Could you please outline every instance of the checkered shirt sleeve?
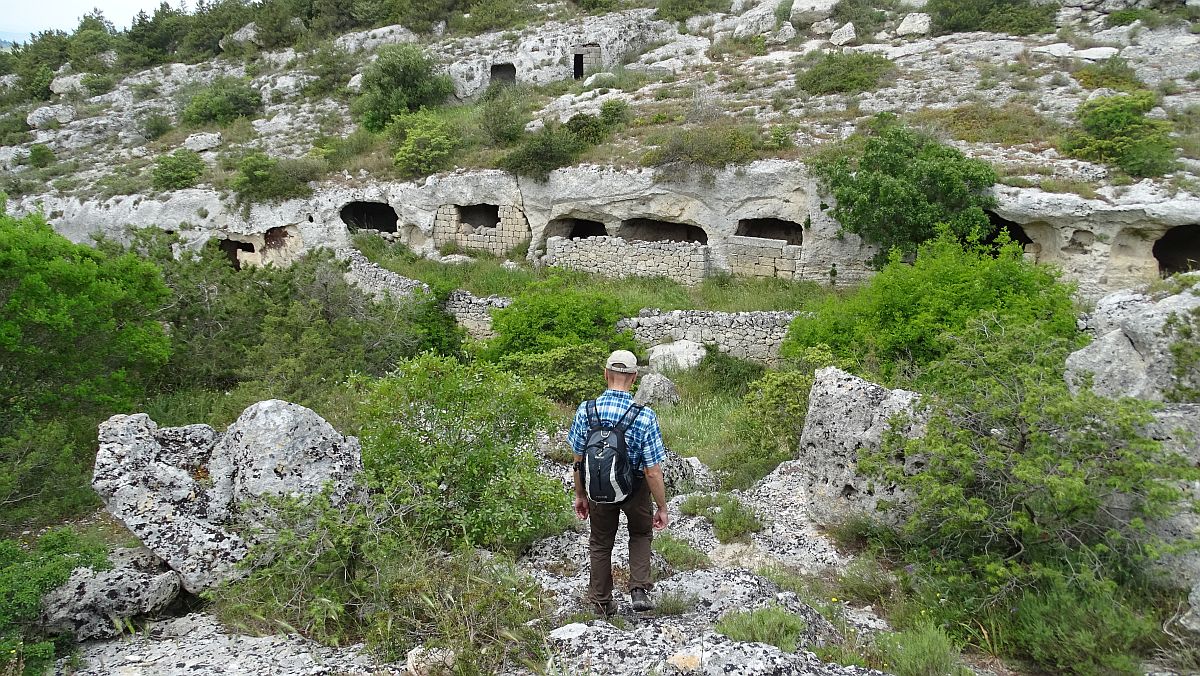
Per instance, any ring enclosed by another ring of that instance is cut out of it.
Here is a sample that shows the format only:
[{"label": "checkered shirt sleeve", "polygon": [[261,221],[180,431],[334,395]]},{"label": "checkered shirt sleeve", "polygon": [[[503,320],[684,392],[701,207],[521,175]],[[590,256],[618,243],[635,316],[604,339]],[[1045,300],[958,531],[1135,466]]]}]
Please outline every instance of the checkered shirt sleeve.
[{"label": "checkered shirt sleeve", "polygon": [[[626,443],[631,463],[636,467],[651,467],[661,464],[665,459],[666,451],[656,414],[647,406],[635,420],[626,433]],[[629,393],[612,390],[608,390],[597,398],[597,412],[602,420],[614,424],[619,421],[634,400]],[[583,454],[589,429],[587,419],[586,402],[582,402],[578,408],[568,435],[568,441],[577,456]]]}]

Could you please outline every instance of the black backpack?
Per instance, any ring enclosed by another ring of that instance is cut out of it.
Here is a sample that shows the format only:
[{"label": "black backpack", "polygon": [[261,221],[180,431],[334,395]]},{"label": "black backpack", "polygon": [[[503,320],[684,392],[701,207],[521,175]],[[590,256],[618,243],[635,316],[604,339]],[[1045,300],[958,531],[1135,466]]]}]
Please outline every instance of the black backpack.
[{"label": "black backpack", "polygon": [[625,438],[625,433],[645,407],[639,404],[633,404],[615,425],[603,421],[598,414],[595,400],[590,400],[585,403],[589,430],[583,455],[582,470],[584,485],[588,497],[596,503],[617,504],[624,502],[632,495],[635,487],[635,469],[630,465]]}]

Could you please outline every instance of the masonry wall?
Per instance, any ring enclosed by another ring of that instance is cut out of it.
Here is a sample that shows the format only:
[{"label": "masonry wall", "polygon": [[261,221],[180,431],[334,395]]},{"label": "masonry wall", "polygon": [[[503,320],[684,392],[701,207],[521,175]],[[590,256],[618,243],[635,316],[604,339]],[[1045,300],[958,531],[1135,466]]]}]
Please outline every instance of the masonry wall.
[{"label": "masonry wall", "polygon": [[727,239],[726,246],[728,263],[732,274],[741,276],[776,277],[789,280],[797,278],[797,271],[802,270],[801,257],[803,249],[802,245],[789,245],[786,240],[739,236],[732,236]]},{"label": "masonry wall", "polygon": [[444,245],[452,243],[464,249],[485,251],[497,256],[502,256],[514,248],[530,239],[530,228],[524,214],[518,207],[511,205],[500,205],[498,209],[499,213],[499,224],[495,227],[474,227],[461,221],[458,205],[442,205],[436,212],[433,232],[434,246],[439,248]]},{"label": "masonry wall", "polygon": [[661,276],[689,285],[699,284],[709,273],[712,266],[711,249],[706,245],[683,242],[655,242],[629,241],[615,237],[593,237],[581,239],[569,239],[551,236],[546,243],[546,260],[549,265],[578,270],[610,277],[649,276]]},{"label": "masonry wall", "polygon": [[791,322],[800,313],[775,311],[728,313],[705,311],[687,311],[681,310],[665,312],[651,309],[641,311],[637,317],[620,320],[618,328],[631,328],[638,343],[649,346],[681,340],[687,340],[703,344],[714,343],[720,350],[733,356],[770,365],[778,362],[780,346]]}]

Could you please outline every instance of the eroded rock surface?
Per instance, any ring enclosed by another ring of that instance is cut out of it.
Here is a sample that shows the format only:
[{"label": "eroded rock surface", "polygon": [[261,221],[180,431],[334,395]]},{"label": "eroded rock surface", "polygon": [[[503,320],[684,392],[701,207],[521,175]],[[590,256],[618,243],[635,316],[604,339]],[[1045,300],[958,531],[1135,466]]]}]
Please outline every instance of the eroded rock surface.
[{"label": "eroded rock surface", "polygon": [[649,373],[639,379],[637,391],[635,395],[635,403],[652,406],[677,404],[680,400],[680,394],[674,383],[668,378],[660,373]]},{"label": "eroded rock surface", "polygon": [[41,622],[49,633],[70,633],[78,640],[117,636],[122,631],[120,621],[153,614],[163,610],[175,600],[181,588],[180,576],[145,548],[122,548],[108,554],[112,569],[99,571],[88,568],[75,569],[68,581],[43,597]]}]

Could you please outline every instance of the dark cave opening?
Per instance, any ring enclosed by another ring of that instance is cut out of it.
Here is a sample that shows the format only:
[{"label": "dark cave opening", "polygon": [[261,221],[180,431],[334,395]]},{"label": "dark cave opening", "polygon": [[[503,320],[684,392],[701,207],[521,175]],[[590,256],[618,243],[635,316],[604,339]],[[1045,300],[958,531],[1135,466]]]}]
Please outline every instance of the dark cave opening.
[{"label": "dark cave opening", "polygon": [[1158,262],[1160,275],[1167,276],[1177,273],[1200,269],[1200,224],[1191,224],[1173,227],[1154,243],[1152,251],[1155,258]]},{"label": "dark cave opening", "polygon": [[495,228],[499,226],[499,205],[483,204],[463,206],[457,206],[460,224],[475,228]]},{"label": "dark cave opening", "polygon": [[255,248],[252,244],[228,239],[221,239],[218,244],[219,248],[226,254],[235,270],[241,270],[241,264],[238,258],[238,252],[243,251],[249,253],[255,253]]},{"label": "dark cave opening", "polygon": [[627,240],[654,242],[664,241],[707,244],[708,240],[707,233],[701,228],[697,226],[653,219],[643,218],[637,218],[623,221],[617,235]]},{"label": "dark cave opening", "polygon": [[736,235],[741,236],[780,240],[786,240],[788,245],[803,245],[803,226],[796,222],[775,218],[751,218],[739,220]]},{"label": "dark cave opening", "polygon": [[393,207],[388,204],[380,202],[356,201],[347,204],[340,210],[340,217],[351,232],[362,230],[373,230],[392,233],[397,232],[398,215]]}]

